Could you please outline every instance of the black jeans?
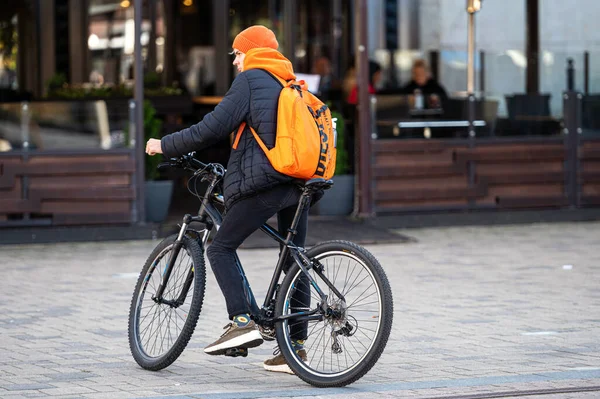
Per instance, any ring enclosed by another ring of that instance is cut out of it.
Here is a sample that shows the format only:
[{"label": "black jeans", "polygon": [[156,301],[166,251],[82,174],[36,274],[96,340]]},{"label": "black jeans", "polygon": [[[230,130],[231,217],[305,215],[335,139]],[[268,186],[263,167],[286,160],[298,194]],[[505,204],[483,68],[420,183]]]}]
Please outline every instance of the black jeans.
[{"label": "black jeans", "polygon": [[[238,262],[236,251],[246,238],[258,229],[272,216],[277,212],[278,220],[278,228],[280,235],[285,236],[293,220],[301,194],[301,189],[294,185],[281,185],[252,197],[237,201],[225,214],[222,224],[207,250],[207,254],[210,264],[225,298],[230,319],[237,315],[246,313],[252,314],[252,308]],[[290,304],[293,312],[297,308],[310,306],[310,286],[307,278],[303,275],[299,280]],[[298,246],[304,247],[307,229],[308,211],[308,206],[301,216],[297,229],[297,233],[293,241]],[[292,327],[291,334],[294,339],[306,339],[306,322],[300,322]]]}]

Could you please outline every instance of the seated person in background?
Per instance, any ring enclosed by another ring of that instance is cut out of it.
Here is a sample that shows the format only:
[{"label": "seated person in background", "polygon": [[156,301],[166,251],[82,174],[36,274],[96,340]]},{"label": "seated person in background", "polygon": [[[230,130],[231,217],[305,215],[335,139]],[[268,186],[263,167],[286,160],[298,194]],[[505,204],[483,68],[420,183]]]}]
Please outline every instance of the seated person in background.
[{"label": "seated person in background", "polygon": [[407,85],[403,86],[401,90],[402,94],[414,95],[417,90],[420,90],[421,94],[425,97],[424,108],[441,108],[443,103],[447,100],[448,96],[444,88],[432,78],[426,61],[422,59],[418,59],[414,61],[412,68],[412,80]]},{"label": "seated person in background", "polygon": [[332,72],[331,63],[328,58],[324,56],[319,56],[315,61],[312,69],[312,73],[320,76],[320,79],[318,91],[318,95],[321,96],[327,97],[329,92],[332,88],[333,84],[333,76]]},{"label": "seated person in background", "polygon": [[[382,77],[381,71],[381,67],[378,63],[373,61],[369,61],[369,85],[368,89],[370,94],[375,94],[376,92],[375,87],[380,81]],[[347,104],[358,105],[358,96],[357,85],[355,84],[351,90],[349,95],[347,99]]]}]

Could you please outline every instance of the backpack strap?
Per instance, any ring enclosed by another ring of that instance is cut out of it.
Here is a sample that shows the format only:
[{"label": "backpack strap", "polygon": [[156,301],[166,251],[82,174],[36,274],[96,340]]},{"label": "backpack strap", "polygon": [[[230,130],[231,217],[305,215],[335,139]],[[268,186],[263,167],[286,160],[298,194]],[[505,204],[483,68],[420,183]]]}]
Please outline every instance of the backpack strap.
[{"label": "backpack strap", "polygon": [[241,136],[246,125],[246,122],[242,122],[239,127],[236,134],[236,138],[235,139],[232,147],[233,149],[237,149]]},{"label": "backpack strap", "polygon": [[[288,82],[282,79],[265,69],[261,69],[264,71],[276,81],[284,88],[292,86],[292,87],[296,86],[302,97],[302,93],[299,86],[296,81],[292,80]],[[247,124],[246,122],[242,122],[239,127],[237,131],[236,136],[232,148],[237,150],[243,131]],[[268,154],[268,149],[259,137],[254,129],[249,125],[251,131],[255,138],[258,142],[259,146]],[[313,112],[313,117],[315,117],[313,110],[309,108],[312,114]]]},{"label": "backpack strap", "polygon": [[[239,127],[237,131],[235,140],[232,147],[234,150],[238,147],[241,136],[247,124],[246,122],[242,122]],[[256,132],[252,127],[248,125],[254,137],[263,151],[266,153],[270,152],[264,143],[260,138]]]},{"label": "backpack strap", "polygon": [[302,97],[302,93],[301,86],[303,81],[298,82],[300,81],[293,80],[287,81],[273,74],[267,70],[263,69],[263,71],[264,71],[268,74],[282,86],[282,88],[290,87],[294,88],[300,92],[300,93]]}]

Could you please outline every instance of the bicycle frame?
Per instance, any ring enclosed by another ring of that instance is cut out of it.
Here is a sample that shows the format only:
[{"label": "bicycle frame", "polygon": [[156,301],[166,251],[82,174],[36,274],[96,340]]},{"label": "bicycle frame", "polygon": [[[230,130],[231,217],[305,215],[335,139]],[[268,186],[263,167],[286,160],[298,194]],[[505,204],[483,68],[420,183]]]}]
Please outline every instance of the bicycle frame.
[{"label": "bicycle frame", "polygon": [[[285,238],[280,235],[275,228],[265,223],[260,229],[280,244],[282,249],[266,295],[261,309],[256,305],[256,301],[239,260],[236,255],[236,264],[245,284],[247,298],[253,310],[253,317],[259,325],[271,325],[276,322],[288,319],[305,320],[321,320],[324,314],[329,316],[337,312],[327,306],[327,295],[323,292],[309,272],[312,268],[339,299],[345,302],[345,298],[327,278],[323,273],[323,266],[317,261],[312,261],[307,257],[305,248],[296,246],[293,241],[300,218],[305,209],[310,206],[311,196],[310,190],[304,189],[292,223]],[[207,189],[197,216],[185,215],[170,258],[165,271],[161,285],[153,299],[172,306],[179,306],[183,303],[193,278],[193,272],[190,268],[183,290],[176,301],[168,301],[161,298],[163,294],[172,270],[173,264],[182,246],[184,238],[189,231],[195,232],[202,249],[206,247],[209,235],[213,227],[218,230],[222,223],[222,216],[215,204],[224,205],[223,195],[213,193],[220,179],[220,176],[213,176]],[[274,303],[275,297],[288,255],[289,254],[298,265],[320,297],[321,303],[312,311],[300,312],[274,317]],[[205,229],[200,231],[188,228],[192,222],[198,222],[205,225]]]}]

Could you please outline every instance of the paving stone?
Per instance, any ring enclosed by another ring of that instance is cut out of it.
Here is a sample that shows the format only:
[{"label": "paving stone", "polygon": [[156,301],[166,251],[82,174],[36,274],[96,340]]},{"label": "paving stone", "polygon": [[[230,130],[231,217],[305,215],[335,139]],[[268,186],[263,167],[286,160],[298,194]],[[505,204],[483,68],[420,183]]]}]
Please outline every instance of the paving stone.
[{"label": "paving stone", "polygon": [[[569,387],[600,386],[600,263],[600,222],[403,230],[398,233],[416,238],[413,242],[367,246],[385,269],[394,292],[394,330],[379,361],[367,375],[347,388],[323,390],[314,388],[294,376],[269,373],[262,368],[262,361],[271,356],[275,343],[267,343],[251,350],[247,358],[210,357],[202,349],[220,335],[227,321],[225,303],[209,267],[207,271],[207,289],[202,313],[194,335],[181,357],[170,368],[157,372],[143,371],[130,355],[127,334],[129,306],[134,285],[145,259],[157,242],[149,241],[0,246],[0,268],[3,273],[3,300],[0,304],[0,392],[2,398],[35,397],[124,398],[155,397],[215,399],[301,397],[345,398],[392,397],[426,398],[492,392]],[[264,295],[277,257],[277,249],[243,249],[238,252],[255,295]],[[600,392],[544,396],[551,398],[600,396]]]}]

